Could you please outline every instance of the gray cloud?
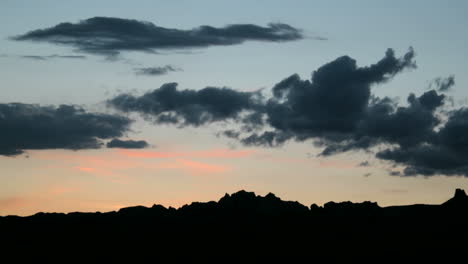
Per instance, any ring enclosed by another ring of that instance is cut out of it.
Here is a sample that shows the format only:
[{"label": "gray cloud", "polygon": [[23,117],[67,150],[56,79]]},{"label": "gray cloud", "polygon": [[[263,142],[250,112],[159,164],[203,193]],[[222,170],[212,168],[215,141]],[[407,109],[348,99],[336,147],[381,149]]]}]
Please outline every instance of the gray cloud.
[{"label": "gray cloud", "polygon": [[454,75],[450,75],[450,76],[443,78],[445,77],[440,77],[436,78],[430,83],[429,87],[437,90],[441,92],[445,92],[450,90],[455,84],[455,77]]},{"label": "gray cloud", "polygon": [[130,119],[121,116],[97,113],[90,113],[77,106],[69,105],[60,105],[59,107],[49,106],[42,106],[31,104],[11,103],[9,104],[0,104],[0,129],[1,133],[0,142],[0,155],[13,156],[21,154],[26,150],[53,149],[69,149],[73,150],[86,149],[94,149],[99,148],[103,145],[102,140],[123,136],[125,132],[129,132],[129,127],[132,122]]},{"label": "gray cloud", "polygon": [[401,172],[399,171],[389,171],[389,175],[392,176],[401,176]]},{"label": "gray cloud", "polygon": [[139,112],[149,117],[156,123],[166,123],[197,126],[213,122],[239,118],[242,111],[255,110],[260,106],[258,97],[259,93],[249,92],[240,92],[227,88],[207,87],[198,91],[192,90],[177,90],[177,83],[166,83],[159,88],[140,96],[136,96],[129,94],[122,94],[108,100],[108,105],[125,112]]},{"label": "gray cloud", "polygon": [[[406,105],[401,105],[395,100],[387,97],[379,98],[371,93],[371,88],[388,81],[396,75],[407,69],[412,69],[416,67],[414,60],[415,52],[411,49],[401,57],[396,57],[393,50],[389,49],[383,58],[370,66],[358,67],[354,59],[344,56],[322,66],[313,72],[311,80],[303,80],[296,74],[292,75],[276,84],[272,89],[272,97],[267,99],[258,93],[239,92],[228,88],[205,88],[199,91],[191,90],[178,91],[174,83],[165,84],[160,88],[141,96],[122,94],[109,100],[108,104],[125,112],[134,111],[149,116],[158,123],[170,123],[197,126],[221,121],[232,120],[241,126],[236,129],[227,129],[217,134],[234,139],[246,145],[276,147],[290,140],[299,141],[312,140],[315,145],[323,148],[320,155],[327,156],[348,151],[363,151],[375,154],[376,158],[388,161],[397,166],[404,166],[402,172],[389,172],[396,176],[433,175],[468,176],[468,109],[463,108],[449,112],[440,111],[448,97],[434,89],[427,91],[420,95],[408,94]],[[369,165],[364,161],[361,166]]]},{"label": "gray cloud", "polygon": [[468,178],[468,138],[465,136],[468,135],[468,109],[462,108],[451,112],[448,116],[448,121],[442,126],[438,132],[433,132],[432,136],[412,146],[401,146],[394,149],[387,149],[379,152],[375,155],[381,159],[393,161],[398,164],[404,164],[406,167],[403,173],[407,176],[420,175],[430,176],[439,174],[446,175],[462,175]]},{"label": "gray cloud", "polygon": [[86,59],[86,56],[78,55],[63,55],[51,54],[53,55],[48,55],[44,56],[40,55],[21,55],[18,57],[28,59],[45,61],[46,60],[58,58],[67,59]]},{"label": "gray cloud", "polygon": [[404,147],[410,147],[421,143],[428,140],[434,136],[434,128],[441,122],[434,113],[436,107],[441,106],[444,96],[438,94],[432,90],[416,98],[412,93],[408,98],[409,106],[405,107],[397,107],[393,101],[387,98],[383,99],[374,99],[369,105],[365,114],[351,133],[338,138],[329,139],[325,143],[326,147],[323,152],[324,155],[330,155],[335,153],[357,149],[367,149],[375,145],[384,143],[395,144]]},{"label": "gray cloud", "polygon": [[138,68],[134,68],[134,71],[136,75],[156,76],[158,76],[167,74],[170,72],[182,71],[181,70],[181,69],[173,67],[174,66],[168,65],[164,65],[166,66],[158,67],[148,67]]},{"label": "gray cloud", "polygon": [[48,59],[44,56],[34,55],[22,55],[19,57],[26,59],[36,60],[40,60],[42,61]]},{"label": "gray cloud", "polygon": [[121,51],[139,51],[155,53],[159,50],[168,49],[202,48],[212,46],[241,44],[246,41],[261,41],[278,42],[299,40],[303,38],[302,31],[287,24],[277,23],[271,23],[266,27],[250,24],[234,24],[219,28],[206,25],[187,30],[160,27],[150,22],[127,19],[107,17],[94,17],[75,23],[62,23],[49,28],[35,30],[11,38],[11,40],[45,42],[56,44],[71,46],[82,52],[112,56],[118,55]]},{"label": "gray cloud", "polygon": [[148,147],[149,145],[146,141],[142,140],[138,141],[132,140],[128,140],[112,139],[111,141],[106,144],[107,148],[117,148],[136,149],[140,149]]},{"label": "gray cloud", "polygon": [[[252,145],[267,145],[272,146],[284,143],[289,139],[301,141],[311,138],[320,138],[323,144],[335,147],[332,143],[341,143],[349,141],[363,121],[369,114],[369,105],[371,101],[371,86],[387,81],[404,69],[415,68],[414,52],[411,48],[402,58],[396,58],[393,51],[388,49],[384,58],[369,67],[358,67],[355,60],[347,56],[341,57],[321,67],[313,73],[311,80],[301,80],[299,76],[295,74],[283,80],[272,88],[273,98],[269,99],[265,106],[267,122],[274,130],[265,132],[259,135],[255,134],[243,139],[242,142]],[[366,138],[361,138],[359,144],[370,144]],[[380,103],[387,102],[381,99]]]}]

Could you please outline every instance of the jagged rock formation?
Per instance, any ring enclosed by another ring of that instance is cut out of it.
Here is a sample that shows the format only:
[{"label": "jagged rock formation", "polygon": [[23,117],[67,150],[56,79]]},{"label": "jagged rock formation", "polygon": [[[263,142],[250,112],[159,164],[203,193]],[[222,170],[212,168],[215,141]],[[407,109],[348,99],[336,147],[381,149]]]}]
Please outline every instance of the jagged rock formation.
[{"label": "jagged rock formation", "polygon": [[241,245],[257,246],[258,238],[264,243],[280,243],[279,239],[290,242],[304,241],[316,247],[341,245],[348,246],[358,242],[371,246],[399,239],[399,245],[415,246],[412,243],[428,243],[436,238],[441,239],[434,242],[441,242],[466,233],[465,228],[468,218],[468,198],[463,190],[457,189],[454,197],[440,205],[417,205],[382,207],[372,202],[355,203],[349,202],[329,202],[322,206],[314,204],[308,207],[296,202],[284,201],[270,193],[263,197],[252,192],[240,191],[231,195],[227,194],[217,202],[195,202],[177,209],[156,205],[150,207],[138,206],[123,208],[117,211],[101,213],[38,213],[29,217],[8,216],[0,217],[0,233],[2,237],[26,241],[25,238],[42,240],[67,241],[78,238],[104,243],[139,241],[143,238],[151,238],[154,243],[171,243],[196,245],[200,239],[208,240],[215,245],[220,241],[227,244],[242,240]]},{"label": "jagged rock formation", "polygon": [[313,204],[309,208],[297,202],[289,201],[284,201],[270,193],[263,197],[251,192],[242,190],[231,195],[227,194],[218,201],[202,202],[194,202],[189,205],[185,205],[178,209],[155,204],[150,208],[143,206],[126,207],[116,211],[109,212],[83,213],[79,212],[67,213],[38,213],[29,217],[7,216],[0,217],[0,223],[5,224],[41,222],[46,223],[48,219],[56,221],[79,220],[86,220],[104,218],[138,219],[142,221],[167,218],[174,219],[179,218],[183,219],[196,218],[216,219],[247,216],[252,217],[269,218],[273,219],[278,218],[318,217],[353,216],[358,217],[400,215],[413,215],[425,209],[434,213],[438,212],[442,209],[452,209],[461,214],[468,210],[468,197],[464,191],[457,188],[454,197],[441,205],[416,205],[381,207],[375,202],[366,201],[361,203],[345,202],[326,202],[323,207]]},{"label": "jagged rock formation", "polygon": [[463,189],[456,189],[454,197],[443,203],[443,206],[455,207],[459,207],[468,206],[468,197]]}]

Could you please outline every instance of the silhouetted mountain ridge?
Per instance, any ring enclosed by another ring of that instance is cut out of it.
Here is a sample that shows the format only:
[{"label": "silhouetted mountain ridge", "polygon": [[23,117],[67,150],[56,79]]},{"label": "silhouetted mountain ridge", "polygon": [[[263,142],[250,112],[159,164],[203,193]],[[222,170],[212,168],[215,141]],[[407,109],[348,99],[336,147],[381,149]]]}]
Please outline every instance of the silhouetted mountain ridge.
[{"label": "silhouetted mountain ridge", "polygon": [[[219,201],[201,202],[194,202],[176,209],[156,204],[150,207],[141,206],[125,207],[117,211],[89,213],[80,212],[64,213],[38,213],[28,217],[10,216],[0,217],[0,233],[4,241],[14,242],[21,246],[26,242],[50,248],[50,244],[64,246],[84,240],[86,244],[130,246],[141,245],[160,249],[183,249],[198,248],[202,250],[217,248],[229,252],[237,248],[253,250],[260,248],[275,248],[281,252],[288,248],[290,252],[295,252],[300,247],[328,250],[336,248],[343,250],[351,248],[360,250],[365,247],[379,247],[386,246],[413,249],[416,245],[423,249],[430,245],[441,245],[446,246],[448,242],[454,242],[467,235],[466,226],[468,218],[468,198],[463,190],[457,190],[452,198],[440,205],[415,205],[380,207],[377,203],[368,201],[357,203],[349,202],[329,202],[321,206],[313,204],[309,207],[294,201],[284,201],[271,193],[261,196],[243,190],[232,194],[225,194]],[[451,246],[459,247],[465,244],[455,244]]]},{"label": "silhouetted mountain ridge", "polygon": [[213,201],[205,202],[193,202],[176,209],[171,207],[167,208],[156,203],[152,207],[136,206],[122,208],[117,211],[107,212],[102,213],[98,212],[93,213],[85,212],[57,213],[46,213],[40,212],[28,217],[10,216],[6,216],[0,217],[0,223],[5,222],[10,222],[14,219],[21,220],[47,218],[70,218],[79,217],[83,218],[95,216],[118,216],[138,218],[151,217],[187,217],[198,216],[196,217],[221,216],[250,215],[268,217],[308,216],[321,215],[352,215],[359,216],[387,214],[383,212],[389,211],[393,211],[404,214],[413,209],[420,208],[424,208],[436,210],[447,208],[457,210],[461,213],[468,210],[468,197],[463,189],[456,189],[454,196],[446,202],[440,205],[429,205],[421,204],[398,206],[381,207],[375,202],[366,201],[359,203],[355,203],[350,201],[338,202],[328,202],[321,206],[314,204],[308,207],[296,201],[284,201],[272,193],[262,196],[257,195],[253,192],[248,192],[244,190],[239,191],[230,195],[226,193],[218,202]]}]

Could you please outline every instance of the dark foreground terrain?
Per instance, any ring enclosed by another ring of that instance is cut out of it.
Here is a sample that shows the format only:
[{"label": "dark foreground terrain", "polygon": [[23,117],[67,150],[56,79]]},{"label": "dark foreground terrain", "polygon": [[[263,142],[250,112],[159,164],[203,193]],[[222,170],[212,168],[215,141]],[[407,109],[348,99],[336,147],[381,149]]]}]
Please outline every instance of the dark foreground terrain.
[{"label": "dark foreground terrain", "polygon": [[102,213],[38,213],[29,217],[8,216],[0,217],[0,234],[3,242],[13,245],[33,244],[40,247],[55,245],[64,246],[79,243],[84,246],[93,245],[115,245],[122,246],[151,245],[152,249],[175,248],[236,249],[243,248],[255,251],[260,248],[295,249],[302,248],[308,250],[323,248],[340,250],[346,248],[360,249],[379,248],[391,254],[400,251],[422,249],[430,252],[432,248],[443,249],[468,253],[467,235],[468,221],[468,198],[463,190],[457,189],[453,198],[440,205],[416,205],[381,207],[376,203],[329,202],[322,207],[315,205],[308,207],[296,202],[284,201],[272,194],[262,197],[250,192],[240,191],[231,195],[227,194],[217,202],[195,203],[176,209],[155,205],[149,208],[141,206],[123,208],[117,211]]}]

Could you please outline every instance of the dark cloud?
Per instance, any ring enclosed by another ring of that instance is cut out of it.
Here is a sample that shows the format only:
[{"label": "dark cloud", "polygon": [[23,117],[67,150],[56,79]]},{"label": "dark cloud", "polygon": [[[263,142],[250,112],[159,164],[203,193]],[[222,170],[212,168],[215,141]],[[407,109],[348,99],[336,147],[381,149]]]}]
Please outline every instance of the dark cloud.
[{"label": "dark cloud", "polygon": [[61,55],[54,54],[45,56],[37,55],[23,55],[19,56],[22,58],[28,59],[45,61],[46,60],[58,58],[73,59],[85,59],[86,57],[87,56],[77,55]]},{"label": "dark cloud", "polygon": [[[268,100],[258,93],[240,92],[227,88],[206,88],[198,91],[190,90],[177,91],[175,83],[165,84],[160,88],[139,97],[127,94],[120,95],[108,101],[110,105],[125,112],[134,111],[150,116],[158,123],[168,123],[197,126],[213,122],[231,120],[240,125],[237,129],[226,129],[218,134],[237,140],[246,145],[276,147],[290,140],[299,141],[311,140],[315,146],[322,147],[321,156],[328,156],[348,151],[363,151],[374,154],[377,158],[391,162],[395,166],[403,166],[402,172],[389,174],[401,176],[426,175],[459,175],[468,176],[468,110],[464,108],[449,112],[440,110],[447,99],[445,95],[434,89],[427,91],[420,95],[409,94],[405,104],[401,104],[395,100],[387,97],[379,98],[371,93],[371,88],[388,81],[403,70],[415,68],[414,52],[412,48],[401,57],[396,57],[393,50],[389,49],[381,60],[369,66],[359,67],[354,59],[344,56],[322,66],[313,72],[310,80],[303,80],[296,73],[281,81],[272,88],[272,95]],[[369,165],[364,161],[361,166]]]},{"label": "dark cloud", "polygon": [[218,136],[222,135],[229,138],[235,139],[239,139],[240,134],[241,133],[236,131],[231,129],[232,130],[225,130],[219,133],[218,132]]},{"label": "dark cloud", "polygon": [[117,148],[136,149],[140,149],[148,147],[149,145],[146,141],[142,140],[141,141],[129,140],[112,139],[111,141],[106,144],[107,148]]},{"label": "dark cloud", "polygon": [[254,110],[260,107],[259,98],[260,94],[253,92],[240,92],[227,88],[207,87],[198,91],[194,90],[177,90],[177,83],[166,83],[159,88],[140,96],[136,96],[129,94],[122,94],[108,100],[108,105],[125,112],[139,112],[149,117],[157,123],[170,123],[174,124],[198,126],[208,123],[230,119],[237,119],[243,111]]},{"label": "dark cloud", "polygon": [[101,139],[109,139],[122,136],[127,132],[132,121],[129,119],[121,116],[87,112],[83,109],[77,106],[69,105],[61,105],[58,107],[16,103],[0,104],[0,129],[1,133],[0,142],[0,155],[12,156],[21,154],[26,150],[49,149],[69,149],[73,150],[86,149],[93,149],[100,148],[103,144]]},{"label": "dark cloud", "polygon": [[[345,142],[353,135],[369,113],[369,105],[371,101],[371,86],[380,83],[385,82],[404,69],[415,68],[414,52],[411,48],[402,58],[396,58],[393,51],[388,49],[383,59],[368,67],[358,67],[355,60],[347,56],[341,57],[321,67],[312,74],[311,80],[303,80],[296,74],[284,79],[272,88],[273,98],[269,99],[265,106],[266,117],[267,122],[274,130],[259,135],[255,134],[243,139],[244,143],[254,145],[273,145],[281,144],[290,139],[301,141],[311,138],[320,138],[327,146],[331,142]],[[361,143],[367,143],[368,139],[363,138]]]},{"label": "dark cloud", "polygon": [[288,140],[292,138],[293,136],[292,134],[279,132],[275,131],[266,131],[262,133],[254,133],[246,137],[242,138],[240,138],[240,142],[248,146],[267,146],[272,147],[279,146],[283,144]]},{"label": "dark cloud", "polygon": [[450,90],[455,84],[455,77],[454,75],[450,75],[450,76],[443,78],[445,77],[440,77],[436,78],[430,83],[429,87],[437,90],[441,92],[445,92]]},{"label": "dark cloud", "polygon": [[261,41],[278,42],[298,40],[303,38],[302,31],[287,24],[277,23],[271,23],[266,27],[250,24],[234,24],[219,28],[206,25],[187,30],[159,27],[150,22],[127,19],[107,17],[94,17],[75,23],[62,23],[49,28],[35,30],[10,38],[19,41],[27,41],[47,42],[55,44],[71,46],[82,52],[115,56],[124,51],[132,51],[155,52],[162,49],[202,48],[212,46],[241,44],[246,41]]},{"label": "dark cloud", "polygon": [[181,69],[173,67],[174,66],[168,65],[164,65],[166,66],[158,67],[150,67],[138,68],[134,68],[134,71],[136,75],[156,76],[164,75],[169,73],[170,72],[180,71]]},{"label": "dark cloud", "polygon": [[[402,70],[416,67],[414,60],[414,52],[411,48],[403,57],[396,58],[392,50],[387,51],[386,56],[375,64],[368,67],[357,67],[355,61],[347,56],[341,57],[321,67],[313,73],[311,80],[303,80],[296,74],[284,79],[272,88],[273,96],[265,105],[266,122],[273,130],[251,133],[243,136],[241,131],[231,131],[227,136],[232,135],[246,145],[278,146],[289,140],[301,141],[313,138],[315,145],[323,147],[321,155],[325,156],[352,150],[371,151],[374,146],[379,146],[381,150],[375,154],[377,158],[393,162],[396,165],[404,166],[403,172],[390,172],[391,175],[402,176],[425,175],[459,175],[468,176],[468,138],[468,110],[460,109],[448,113],[444,119],[437,110],[445,104],[446,96],[435,90],[428,91],[419,96],[411,93],[407,98],[407,106],[400,106],[394,99],[374,97],[371,93],[371,86],[387,81]],[[453,83],[453,77],[438,82],[437,90],[447,90]]]},{"label": "dark cloud", "polygon": [[401,146],[411,146],[430,139],[434,134],[434,129],[440,122],[438,118],[434,113],[435,108],[441,105],[444,95],[438,95],[435,91],[431,90],[418,97],[412,94],[408,98],[409,107],[397,107],[393,101],[387,98],[381,100],[377,98],[370,103],[365,114],[356,126],[352,133],[343,138],[333,139],[329,140],[330,144],[329,148],[334,148],[333,150],[338,152],[361,148],[366,149],[376,144],[385,143],[397,144]]},{"label": "dark cloud", "polygon": [[445,175],[459,175],[468,177],[468,136],[468,109],[462,108],[449,113],[447,122],[442,126],[438,132],[434,132],[432,136],[414,146],[403,146],[393,149],[387,149],[379,152],[375,155],[381,159],[392,161],[398,164],[402,164],[406,166],[404,173],[406,176],[419,175],[431,176],[440,174]]},{"label": "dark cloud", "polygon": [[324,152],[327,155],[355,149],[368,149],[377,144],[384,146],[383,150],[378,151],[375,156],[380,159],[390,161],[397,165],[401,165],[405,167],[402,173],[389,173],[395,176],[412,176],[421,175],[428,176],[439,175],[468,177],[468,131],[468,109],[462,108],[447,113],[445,117],[438,115],[436,111],[438,107],[442,106],[445,98],[443,95],[438,95],[436,91],[431,90],[418,97],[411,94],[408,98],[409,105],[405,107],[398,107],[379,101],[370,105],[368,115],[361,122],[353,134],[343,141],[337,142],[327,142]]},{"label": "dark cloud", "polygon": [[399,171],[389,171],[389,175],[392,176],[401,176],[401,172]]}]

